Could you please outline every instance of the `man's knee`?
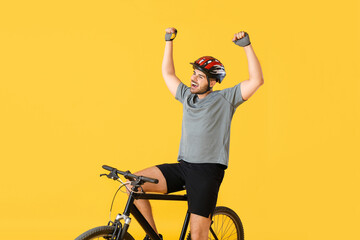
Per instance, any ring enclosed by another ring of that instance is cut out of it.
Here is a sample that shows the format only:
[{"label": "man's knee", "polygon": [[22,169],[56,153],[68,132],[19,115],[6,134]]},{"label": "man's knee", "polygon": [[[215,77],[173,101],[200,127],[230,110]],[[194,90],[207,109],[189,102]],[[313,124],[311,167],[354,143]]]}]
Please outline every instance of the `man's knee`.
[{"label": "man's knee", "polygon": [[208,239],[209,230],[210,228],[211,220],[210,218],[206,218],[202,216],[194,214],[191,214],[190,221],[191,235],[191,239],[194,240],[203,240]]},{"label": "man's knee", "polygon": [[191,239],[194,240],[206,240],[208,239],[209,229],[210,228],[204,228],[202,229],[198,228],[193,229],[195,230],[191,229]]}]

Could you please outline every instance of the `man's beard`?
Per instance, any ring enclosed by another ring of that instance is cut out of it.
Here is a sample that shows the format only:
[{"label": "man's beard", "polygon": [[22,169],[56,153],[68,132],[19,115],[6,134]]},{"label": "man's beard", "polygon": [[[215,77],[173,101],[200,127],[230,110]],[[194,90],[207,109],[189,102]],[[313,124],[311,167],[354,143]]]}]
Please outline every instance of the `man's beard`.
[{"label": "man's beard", "polygon": [[193,88],[195,87],[191,87],[190,89],[190,92],[193,94],[203,94],[207,92],[208,86],[206,85],[204,86],[200,86]]},{"label": "man's beard", "polygon": [[190,88],[190,92],[193,94],[202,94],[206,92],[207,88],[207,86],[202,86],[204,87],[198,87],[194,89],[195,88]]}]

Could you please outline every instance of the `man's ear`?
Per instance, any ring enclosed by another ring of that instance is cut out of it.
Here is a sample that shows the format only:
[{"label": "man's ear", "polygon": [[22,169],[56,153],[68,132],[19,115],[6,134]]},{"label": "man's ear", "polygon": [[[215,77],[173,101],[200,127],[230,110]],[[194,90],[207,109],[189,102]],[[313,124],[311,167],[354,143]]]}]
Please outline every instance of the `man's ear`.
[{"label": "man's ear", "polygon": [[216,79],[210,78],[210,85],[211,89],[217,82]]}]

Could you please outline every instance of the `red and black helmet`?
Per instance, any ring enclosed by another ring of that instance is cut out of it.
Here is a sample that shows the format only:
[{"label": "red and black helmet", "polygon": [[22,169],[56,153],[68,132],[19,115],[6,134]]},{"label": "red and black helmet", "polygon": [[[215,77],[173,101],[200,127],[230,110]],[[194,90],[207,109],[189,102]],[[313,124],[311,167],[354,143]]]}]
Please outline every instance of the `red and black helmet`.
[{"label": "red and black helmet", "polygon": [[220,84],[226,75],[226,73],[223,64],[217,59],[213,57],[209,56],[205,56],[198,59],[193,63],[189,63],[193,65],[193,67],[205,73],[208,77],[209,78],[215,78]]}]

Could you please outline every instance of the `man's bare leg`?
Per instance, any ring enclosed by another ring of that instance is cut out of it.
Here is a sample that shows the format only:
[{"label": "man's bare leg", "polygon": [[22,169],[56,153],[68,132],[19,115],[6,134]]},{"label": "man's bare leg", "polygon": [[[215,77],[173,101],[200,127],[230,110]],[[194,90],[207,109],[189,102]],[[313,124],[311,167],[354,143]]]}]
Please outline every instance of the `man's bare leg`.
[{"label": "man's bare leg", "polygon": [[208,218],[206,218],[202,216],[194,214],[191,214],[190,217],[190,225],[191,239],[194,240],[207,240],[211,223],[211,221],[210,217]]},{"label": "man's bare leg", "polygon": [[[159,180],[158,184],[149,183],[145,183],[142,187],[145,192],[150,192],[167,193],[167,186],[165,178],[159,168],[155,167],[152,167],[145,169],[138,172],[134,173],[136,175],[140,175],[152,178],[154,178]],[[143,199],[139,200],[135,200],[134,202],[137,207],[142,214],[156,232],[158,233],[156,227],[153,217],[151,206],[149,200],[146,200]]]}]

